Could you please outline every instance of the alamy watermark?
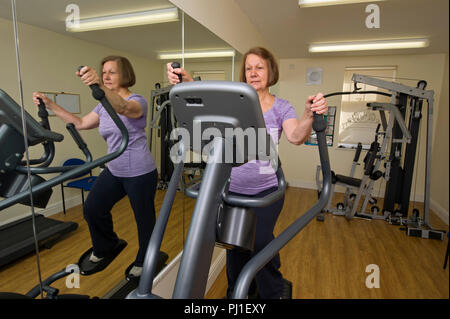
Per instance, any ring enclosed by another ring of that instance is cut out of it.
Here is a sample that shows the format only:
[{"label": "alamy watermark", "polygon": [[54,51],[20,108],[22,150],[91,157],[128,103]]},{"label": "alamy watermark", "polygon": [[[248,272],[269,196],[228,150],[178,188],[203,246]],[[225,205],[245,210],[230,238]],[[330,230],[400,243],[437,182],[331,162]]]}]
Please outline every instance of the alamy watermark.
[{"label": "alamy watermark", "polygon": [[[244,129],[227,127],[221,130],[219,128],[212,126],[202,129],[202,122],[194,120],[191,131],[184,127],[177,127],[171,131],[170,138],[173,141],[178,141],[170,148],[170,156],[173,163],[176,164],[182,160],[186,163],[200,163],[205,157],[208,164],[212,159],[211,152],[214,145],[212,142],[215,138],[223,138],[229,142],[225,144],[224,155],[220,158],[215,158],[216,163],[243,163],[249,160],[267,161],[267,165],[261,164],[259,170],[259,174],[273,174],[278,167],[278,147],[279,131],[273,128],[269,129],[269,135],[273,143],[269,143],[266,127],[258,128],[251,127]],[[182,147],[185,149],[184,157],[180,156]],[[192,159],[187,150],[193,149]]]},{"label": "alamy watermark", "polygon": [[371,265],[366,266],[365,273],[370,273],[366,278],[365,284],[367,288],[371,289],[374,288],[380,288],[380,269],[378,265],[374,264],[369,264]]},{"label": "alamy watermark", "polygon": [[375,28],[377,29],[380,28],[380,9],[378,5],[376,4],[369,4],[368,6],[367,4],[365,11],[366,13],[370,13],[366,18],[365,23],[366,27],[370,29]]},{"label": "alamy watermark", "polygon": [[78,5],[73,3],[66,6],[65,12],[70,14],[66,17],[65,23],[66,25],[66,29],[70,29],[79,28],[80,26],[80,9]]},{"label": "alamy watermark", "polygon": [[70,289],[76,288],[80,288],[80,270],[78,265],[74,264],[71,264],[66,267],[66,273],[70,273],[66,278],[66,287]]}]

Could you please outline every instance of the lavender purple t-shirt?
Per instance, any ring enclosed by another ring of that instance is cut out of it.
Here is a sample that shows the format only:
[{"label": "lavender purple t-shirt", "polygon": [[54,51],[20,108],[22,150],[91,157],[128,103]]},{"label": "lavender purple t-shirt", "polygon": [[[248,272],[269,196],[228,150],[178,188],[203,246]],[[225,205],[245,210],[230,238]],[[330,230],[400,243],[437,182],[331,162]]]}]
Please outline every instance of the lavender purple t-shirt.
[{"label": "lavender purple t-shirt", "polygon": [[[124,152],[117,158],[107,163],[108,168],[113,175],[119,177],[133,177],[145,174],[153,171],[156,167],[154,160],[148,148],[145,132],[147,113],[148,108],[146,99],[142,96],[137,94],[132,94],[125,100],[135,100],[139,102],[142,108],[143,115],[136,119],[129,118],[125,116],[119,115],[129,133],[129,140],[128,145]],[[108,146],[108,153],[114,152],[120,145],[122,136],[119,130],[103,107],[100,102],[93,111],[99,115],[99,133],[105,140]]]},{"label": "lavender purple t-shirt", "polygon": [[[248,195],[253,195],[263,191],[272,187],[278,187],[278,182],[276,176],[268,161],[253,160],[232,169],[230,186],[229,190],[233,192]],[[273,106],[263,114],[267,131],[271,136],[275,143],[278,144],[282,131],[282,124],[286,119],[297,118],[295,110],[288,101],[275,96],[275,100]]]}]

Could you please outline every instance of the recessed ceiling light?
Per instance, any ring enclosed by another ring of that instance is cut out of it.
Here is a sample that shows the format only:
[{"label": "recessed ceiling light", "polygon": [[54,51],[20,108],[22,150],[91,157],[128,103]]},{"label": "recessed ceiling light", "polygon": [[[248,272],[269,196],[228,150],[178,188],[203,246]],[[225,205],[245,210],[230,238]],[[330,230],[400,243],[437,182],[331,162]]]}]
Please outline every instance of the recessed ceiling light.
[{"label": "recessed ceiling light", "polygon": [[309,52],[313,53],[324,52],[357,51],[368,50],[399,49],[414,48],[421,48],[426,47],[430,44],[428,39],[400,39],[398,40],[388,40],[372,41],[360,42],[356,41],[352,42],[328,43],[321,43],[311,44],[309,47]]},{"label": "recessed ceiling light", "polygon": [[[233,50],[213,50],[209,51],[185,51],[184,54],[184,58],[197,58],[218,57],[231,57],[235,56],[235,51]],[[181,59],[183,56],[181,52],[162,52],[158,54],[158,59],[165,60],[170,60]]]},{"label": "recessed ceiling light", "polygon": [[359,3],[372,2],[383,1],[385,0],[299,0],[298,3],[299,6],[304,8],[307,7],[327,6],[334,5],[350,4]]},{"label": "recessed ceiling light", "polygon": [[151,24],[169,22],[178,21],[178,9],[174,7],[171,8],[154,10],[107,16],[84,19],[80,19],[79,23],[74,23],[73,26],[66,26],[66,30],[70,32],[79,32],[114,28],[134,26]]}]

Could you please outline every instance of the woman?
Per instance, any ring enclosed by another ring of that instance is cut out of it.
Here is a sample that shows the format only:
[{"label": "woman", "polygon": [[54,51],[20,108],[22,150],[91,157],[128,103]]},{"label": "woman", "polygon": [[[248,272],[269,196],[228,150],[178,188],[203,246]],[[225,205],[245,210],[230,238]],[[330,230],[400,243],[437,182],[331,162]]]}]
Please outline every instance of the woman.
[{"label": "woman", "polygon": [[[279,75],[277,64],[272,54],[264,48],[258,47],[251,49],[244,54],[240,75],[240,81],[249,84],[256,90],[264,117],[267,130],[271,132],[275,131],[278,136],[271,136],[278,142],[283,130],[288,141],[296,145],[301,145],[307,140],[312,130],[313,112],[323,115],[327,110],[327,105],[322,93],[307,98],[302,118],[298,120],[294,109],[287,100],[281,99],[269,92],[269,87],[277,83]],[[227,274],[228,284],[227,297],[231,296],[237,279],[240,272],[249,259],[261,250],[274,238],[273,231],[278,217],[282,209],[284,201],[284,197],[268,207],[260,208],[254,208],[257,220],[254,249],[252,253],[235,250],[227,250]],[[261,174],[260,169],[268,163],[257,161],[252,161],[243,165],[233,168],[231,173],[230,192],[247,196],[263,197],[277,189],[278,184],[276,174]],[[250,288],[249,296],[254,295],[257,286],[259,297],[272,299],[287,298],[291,296],[291,283],[284,279],[279,271],[280,265],[280,257],[278,253],[269,263],[258,272],[253,283]],[[184,82],[194,80],[183,68],[172,69],[171,63],[167,63],[167,73],[170,84],[175,84],[179,82],[178,76],[180,73]]]},{"label": "woman", "polygon": [[[148,148],[145,132],[147,109],[147,102],[143,96],[133,93],[128,89],[136,83],[135,74],[130,62],[125,57],[117,56],[108,56],[103,59],[101,63],[102,74],[100,78],[93,68],[86,66],[76,73],[85,85],[98,84],[104,91],[109,102],[124,123],[129,133],[129,142],[125,151],[117,158],[109,162],[106,167],[98,177],[87,198],[84,207],[84,218],[88,222],[93,248],[85,254],[88,259],[84,264],[88,266],[80,270],[86,275],[97,272],[105,268],[127,244],[124,240],[120,239],[114,231],[111,210],[114,205],[126,195],[128,195],[135,217],[138,230],[139,247],[136,259],[126,270],[127,277],[135,277],[140,276],[148,243],[155,224],[155,215],[154,200],[157,182],[157,172],[154,160]],[[48,109],[52,110],[55,115],[67,123],[73,123],[78,131],[99,128],[100,135],[105,139],[108,146],[108,153],[114,152],[119,146],[121,142],[121,133],[100,103],[89,113],[81,118],[67,111],[49,99],[43,93],[35,92],[32,97],[35,104],[39,104],[38,98],[42,99]]]}]

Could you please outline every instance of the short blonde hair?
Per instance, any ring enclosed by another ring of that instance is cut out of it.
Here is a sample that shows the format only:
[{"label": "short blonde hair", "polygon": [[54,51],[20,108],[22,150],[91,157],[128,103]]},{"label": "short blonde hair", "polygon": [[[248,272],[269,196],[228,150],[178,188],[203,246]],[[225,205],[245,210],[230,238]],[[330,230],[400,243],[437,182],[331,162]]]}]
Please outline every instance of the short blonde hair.
[{"label": "short blonde hair", "polygon": [[[108,56],[102,59],[101,64],[101,70],[104,64],[109,61],[115,61],[117,64],[119,74],[120,82],[120,86],[126,88],[133,86],[135,84],[136,80],[135,74],[132,66],[130,62],[127,58],[121,56],[117,56],[111,55],[113,56]],[[103,85],[103,78],[101,75],[100,79]]]},{"label": "short blonde hair", "polygon": [[254,54],[265,60],[267,64],[268,68],[268,78],[267,87],[274,85],[278,82],[279,76],[279,70],[278,65],[272,53],[266,49],[262,47],[254,47],[249,50],[244,54],[241,67],[240,74],[240,81],[247,83],[245,72],[245,65],[248,54]]}]

